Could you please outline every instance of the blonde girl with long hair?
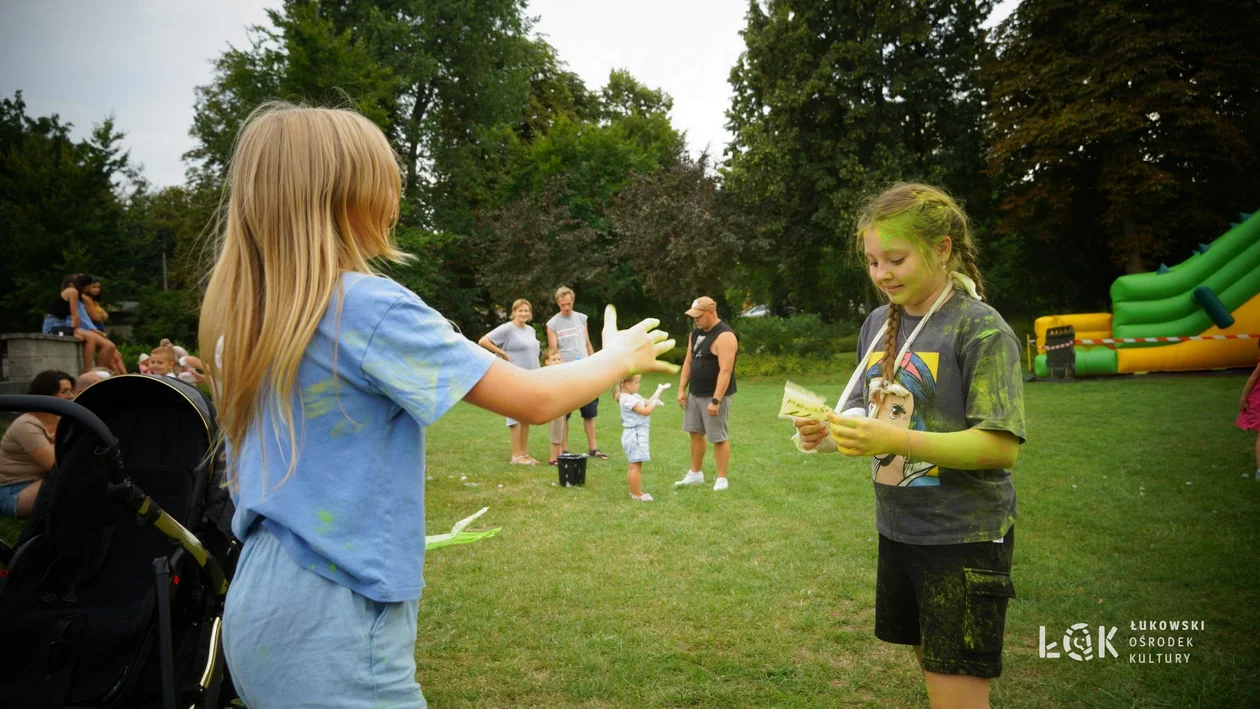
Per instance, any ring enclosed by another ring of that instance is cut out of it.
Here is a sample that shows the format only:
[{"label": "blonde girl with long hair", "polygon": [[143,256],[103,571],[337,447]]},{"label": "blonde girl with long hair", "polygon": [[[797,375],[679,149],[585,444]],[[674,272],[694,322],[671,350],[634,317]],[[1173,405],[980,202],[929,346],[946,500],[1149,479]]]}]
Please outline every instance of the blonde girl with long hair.
[{"label": "blonde girl with long hair", "polygon": [[987,707],[991,678],[1000,675],[1006,607],[1015,590],[1010,577],[1017,503],[1010,473],[1025,435],[1019,342],[1000,314],[986,303],[972,234],[963,208],[941,188],[908,182],[894,186],[870,201],[859,219],[854,241],[873,282],[889,302],[870,313],[860,333],[858,368],[832,416],[826,425],[796,418],[800,449],[871,457],[879,544],[874,634],[886,642],[914,646],[933,709]]},{"label": "blonde girl with long hair", "polygon": [[415,675],[416,616],[422,586],[426,429],[460,400],[523,422],[540,425],[582,405],[630,371],[671,371],[655,358],[673,345],[652,319],[618,332],[613,309],[606,314],[604,350],[578,363],[528,372],[508,365],[456,333],[444,318],[407,289],[373,271],[372,261],[407,261],[391,240],[402,190],[396,157],[379,128],[352,111],[270,104],[255,111],[240,130],[229,171],[225,222],[201,312],[200,341],[217,353],[206,361],[228,454],[228,480],[237,508],[232,527],[244,546],[225,609],[224,644],[235,685],[250,707],[425,707]]}]

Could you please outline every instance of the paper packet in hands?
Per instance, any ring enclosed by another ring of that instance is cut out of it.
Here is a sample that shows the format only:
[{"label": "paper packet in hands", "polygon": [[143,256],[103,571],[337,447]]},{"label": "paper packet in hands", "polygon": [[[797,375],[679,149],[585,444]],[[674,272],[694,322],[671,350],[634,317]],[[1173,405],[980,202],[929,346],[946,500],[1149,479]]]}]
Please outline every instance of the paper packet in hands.
[{"label": "paper packet in hands", "polygon": [[832,408],[827,405],[824,397],[788,380],[785,384],[784,394],[778,418],[790,420],[794,418],[803,418],[826,423],[828,414],[833,412]]}]

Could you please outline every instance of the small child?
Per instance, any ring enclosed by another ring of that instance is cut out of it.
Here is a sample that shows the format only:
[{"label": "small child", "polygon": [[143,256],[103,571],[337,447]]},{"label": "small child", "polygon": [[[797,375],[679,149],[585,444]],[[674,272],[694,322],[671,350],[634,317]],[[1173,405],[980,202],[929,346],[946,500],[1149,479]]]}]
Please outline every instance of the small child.
[{"label": "small child", "polygon": [[152,350],[147,361],[148,373],[161,376],[176,377],[175,371],[177,357],[173,348],[166,345],[162,345]]},{"label": "small child", "polygon": [[1257,431],[1256,452],[1257,467],[1254,479],[1260,482],[1260,386],[1256,386],[1260,378],[1260,361],[1244,385],[1240,401],[1240,411],[1235,425],[1244,430]]},{"label": "small child", "polygon": [[650,460],[649,448],[650,414],[662,403],[659,398],[661,391],[670,385],[664,383],[656,391],[651,399],[645,399],[638,394],[641,376],[636,374],[628,376],[619,381],[614,390],[613,394],[619,405],[624,429],[621,440],[629,466],[627,475],[629,487],[630,497],[638,502],[649,502],[653,500],[651,495],[642,491],[641,476],[642,463]]},{"label": "small child", "polygon": [[[549,423],[550,455],[548,465],[553,466],[558,466],[558,456],[563,450],[567,421],[564,416],[555,418]],[[555,366],[563,363],[559,349],[550,347],[546,351],[544,362],[545,367]]]}]

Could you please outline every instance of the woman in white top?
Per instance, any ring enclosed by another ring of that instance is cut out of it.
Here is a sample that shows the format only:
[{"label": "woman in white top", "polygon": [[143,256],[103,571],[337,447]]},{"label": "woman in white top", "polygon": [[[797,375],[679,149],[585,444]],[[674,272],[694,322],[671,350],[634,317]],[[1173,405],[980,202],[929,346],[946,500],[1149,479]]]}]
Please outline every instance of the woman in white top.
[{"label": "woman in white top", "polygon": [[[536,331],[528,324],[532,319],[532,306],[526,299],[518,299],[512,304],[512,320],[497,327],[477,341],[479,345],[517,366],[527,370],[539,369],[540,364],[540,344]],[[528,455],[529,426],[507,417],[506,423],[511,432],[512,454],[511,463],[519,465],[538,465],[539,461]]]}]

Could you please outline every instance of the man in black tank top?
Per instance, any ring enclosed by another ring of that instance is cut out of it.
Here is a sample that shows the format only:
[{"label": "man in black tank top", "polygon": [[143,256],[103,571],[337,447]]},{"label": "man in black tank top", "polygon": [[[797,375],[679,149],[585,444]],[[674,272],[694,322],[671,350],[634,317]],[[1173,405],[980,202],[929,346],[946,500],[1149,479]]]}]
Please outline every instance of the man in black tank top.
[{"label": "man in black tank top", "polygon": [[732,329],[717,317],[715,301],[707,296],[695,300],[686,314],[694,319],[696,327],[690,335],[686,357],[681,369],[677,401],[684,410],[683,430],[691,436],[691,467],[683,479],[674,484],[680,486],[704,483],[702,467],[706,448],[706,437],[713,446],[717,469],[717,477],[713,490],[720,491],[728,488],[727,476],[730,454],[727,426],[732,395],[736,392],[735,364],[738,350],[738,340]]}]

